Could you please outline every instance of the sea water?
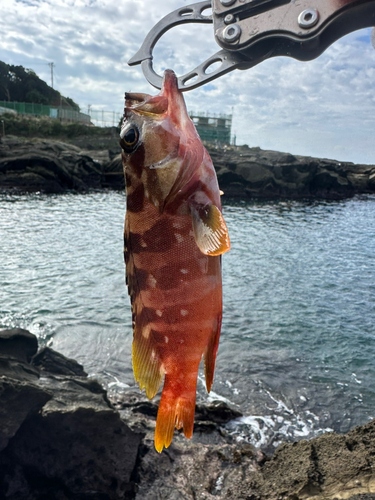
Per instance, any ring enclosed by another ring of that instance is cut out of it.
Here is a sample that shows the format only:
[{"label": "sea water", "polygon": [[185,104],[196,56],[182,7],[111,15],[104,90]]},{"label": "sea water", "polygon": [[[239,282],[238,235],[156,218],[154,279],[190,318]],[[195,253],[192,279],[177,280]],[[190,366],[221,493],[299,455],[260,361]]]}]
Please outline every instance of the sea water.
[{"label": "sea water", "polygon": [[[223,212],[230,232],[232,250],[223,256],[223,284],[224,304],[222,332],[216,367],[215,380],[210,396],[205,391],[203,369],[198,379],[198,401],[221,399],[237,406],[245,416],[227,424],[227,430],[239,440],[244,440],[265,448],[275,446],[284,441],[307,438],[332,430],[343,433],[375,416],[375,196],[365,196],[336,202],[306,201],[273,201],[267,202],[224,200]],[[101,192],[82,195],[0,195],[0,328],[19,327],[28,329],[39,337],[40,345],[48,345],[83,364],[90,376],[99,378],[110,391],[119,392],[135,386],[132,372],[131,355],[132,332],[130,307],[125,286],[123,254],[123,225],[125,209],[125,195],[115,192]]]}]

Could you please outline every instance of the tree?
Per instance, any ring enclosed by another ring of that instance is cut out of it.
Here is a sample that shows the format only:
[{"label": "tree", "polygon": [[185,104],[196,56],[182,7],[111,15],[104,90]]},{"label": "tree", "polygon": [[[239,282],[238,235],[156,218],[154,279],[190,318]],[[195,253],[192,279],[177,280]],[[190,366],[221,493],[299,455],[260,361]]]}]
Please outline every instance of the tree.
[{"label": "tree", "polygon": [[0,101],[32,102],[54,106],[58,106],[69,107],[79,111],[79,107],[72,99],[63,97],[59,92],[51,87],[45,82],[39,78],[35,72],[31,69],[27,69],[22,66],[13,66],[0,61]]}]

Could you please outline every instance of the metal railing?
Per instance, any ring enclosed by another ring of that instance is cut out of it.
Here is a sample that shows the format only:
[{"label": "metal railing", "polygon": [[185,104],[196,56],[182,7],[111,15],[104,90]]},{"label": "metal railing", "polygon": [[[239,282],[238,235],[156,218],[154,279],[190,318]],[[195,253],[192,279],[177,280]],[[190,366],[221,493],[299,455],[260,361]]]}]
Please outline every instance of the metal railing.
[{"label": "metal railing", "polygon": [[87,113],[90,118],[93,125],[101,127],[108,127],[110,126],[117,127],[122,119],[123,113],[112,111],[98,110],[94,110],[90,107],[88,107]]},{"label": "metal railing", "polygon": [[60,119],[64,121],[73,121],[90,124],[90,116],[73,109],[65,107],[57,107],[34,103],[16,102],[0,101],[0,108],[5,108],[20,114],[28,114],[36,116],[44,116],[52,118]]}]

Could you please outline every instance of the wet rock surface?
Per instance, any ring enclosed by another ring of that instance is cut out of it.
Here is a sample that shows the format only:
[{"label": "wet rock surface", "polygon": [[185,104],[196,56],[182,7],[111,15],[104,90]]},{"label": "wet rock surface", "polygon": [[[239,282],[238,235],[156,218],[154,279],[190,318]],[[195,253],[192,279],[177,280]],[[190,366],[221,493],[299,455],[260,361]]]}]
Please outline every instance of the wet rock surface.
[{"label": "wet rock surface", "polygon": [[[246,199],[297,199],[306,198],[329,199],[341,199],[363,193],[375,193],[375,165],[358,165],[348,162],[340,162],[333,160],[307,157],[243,146],[217,147],[207,146],[217,172],[220,187],[227,197]],[[68,191],[84,192],[93,189],[105,189],[124,190],[124,180],[119,145],[116,149],[114,138],[109,145],[97,139],[96,144],[80,139],[69,143],[44,139],[24,141],[8,135],[0,143],[0,191],[60,193]],[[107,146],[111,149],[97,149]]]},{"label": "wet rock surface", "polygon": [[195,500],[199,499],[278,500],[326,500],[330,499],[375,500],[375,420],[344,435],[326,434],[313,440],[281,445],[271,457],[247,443],[236,441],[226,430],[225,424],[242,415],[239,411],[219,401],[197,405],[193,440],[186,440],[178,430],[170,447],[159,454],[154,450],[153,441],[158,400],[150,402],[138,391],[131,389],[110,399],[100,384],[86,375],[82,366],[49,348],[44,348],[37,352],[37,339],[24,329],[0,330],[0,498],[10,500],[78,499]]}]

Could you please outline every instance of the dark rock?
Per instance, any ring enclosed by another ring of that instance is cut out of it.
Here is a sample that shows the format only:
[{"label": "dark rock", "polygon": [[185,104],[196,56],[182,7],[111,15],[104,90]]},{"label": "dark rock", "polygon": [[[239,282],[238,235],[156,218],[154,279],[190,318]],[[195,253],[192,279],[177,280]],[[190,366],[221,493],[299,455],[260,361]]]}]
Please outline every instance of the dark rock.
[{"label": "dark rock", "polygon": [[41,140],[37,141],[23,141],[8,137],[0,143],[0,191],[38,192],[53,193],[61,193],[68,190],[81,191],[86,191],[93,188],[98,189],[102,187],[102,168],[100,164],[79,150],[76,146],[56,141]]},{"label": "dark rock", "polygon": [[35,352],[36,340],[30,333],[20,330],[8,330],[0,333],[0,354],[4,353],[0,367],[0,499],[86,499],[90,498],[117,499],[134,497],[134,484],[132,478],[142,434],[133,431],[120,417],[109,402],[106,392],[98,382],[87,377],[80,364],[46,348],[29,360]]},{"label": "dark rock", "polygon": [[117,154],[105,167],[104,172],[104,185],[109,188],[117,190],[125,190],[125,184],[121,154]]},{"label": "dark rock", "polygon": [[227,197],[258,198],[290,198],[294,199],[305,198],[338,199],[352,196],[357,193],[370,193],[375,192],[375,185],[374,166],[368,165],[357,165],[347,162],[291,155],[291,154],[272,151],[264,151],[259,148],[229,147],[225,149],[216,149],[207,147],[216,169],[220,187]]},{"label": "dark rock", "polygon": [[45,371],[52,374],[67,375],[73,375],[84,377],[88,374],[84,371],[83,366],[74,360],[68,358],[57,352],[53,350],[48,347],[45,347],[38,352],[34,357],[32,361],[32,364],[42,371]]},{"label": "dark rock", "polygon": [[[375,165],[358,165],[348,162],[299,156],[275,151],[266,151],[256,147],[250,148],[246,146],[218,148],[207,146],[217,172],[220,187],[224,192],[226,197],[264,199],[286,198],[295,199],[307,198],[330,199],[340,199],[362,193],[375,193]],[[124,175],[116,133],[113,137],[89,139],[71,139],[70,144],[49,140],[44,140],[23,142],[16,138],[7,136],[0,145],[0,191],[16,190],[23,192],[36,192],[61,193],[68,190],[85,191],[89,189],[105,189],[124,190]]]},{"label": "dark rock", "polygon": [[125,499],[146,500],[170,499],[175,500],[213,499],[260,500],[329,500],[339,499],[373,500],[375,495],[375,420],[344,435],[326,434],[312,440],[282,445],[269,457],[245,441],[239,442],[226,431],[225,423],[240,416],[240,412],[219,401],[197,405],[194,433],[191,440],[187,440],[181,431],[176,431],[171,447],[159,454],[155,451],[153,442],[158,398],[150,403],[142,393],[129,390],[109,401],[106,392],[98,382],[87,377],[80,365],[47,348],[35,355],[35,338],[24,330],[8,330],[0,333],[0,498],[7,500],[42,500],[46,499],[77,500],[121,500]]},{"label": "dark rock", "polygon": [[227,423],[232,420],[241,417],[242,413],[238,410],[229,406],[225,403],[221,401],[215,401],[211,403],[203,405],[199,404],[196,405],[195,417],[195,421],[208,421],[216,423],[221,425]]},{"label": "dark rock", "polygon": [[38,346],[37,340],[35,336],[26,330],[17,328],[18,329],[0,330],[0,357],[10,357],[21,360],[21,361],[30,362],[35,353],[37,352]]},{"label": "dark rock", "polygon": [[[296,199],[305,198],[338,199],[352,196],[357,193],[368,193],[375,192],[375,170],[373,165],[357,165],[347,162],[292,155],[288,153],[262,150],[258,148],[239,147],[217,148],[206,146],[212,159],[217,173],[219,184],[226,197],[243,198],[265,198],[269,199],[280,198],[292,198]],[[124,189],[124,181],[122,169],[121,155],[117,155],[105,168],[106,186],[116,189]]]},{"label": "dark rock", "polygon": [[375,491],[375,447],[375,420],[365,426],[356,428],[345,436],[340,436],[332,433],[307,441],[282,445],[275,453],[273,457],[265,457],[261,452],[245,442],[239,443],[232,442],[222,434],[216,443],[204,443],[204,435],[197,431],[190,442],[180,436],[175,436],[171,446],[158,456],[151,443],[145,438],[137,469],[137,479],[138,491],[136,499],[143,500],[152,500],[161,498],[190,499],[201,498],[205,499],[268,500],[331,500],[344,498],[354,500],[373,500]]},{"label": "dark rock", "polygon": [[25,330],[20,329],[0,330],[0,452],[4,449],[26,419],[39,411],[52,396],[48,391],[38,386],[39,373],[28,363],[37,350],[37,341],[35,336]]},{"label": "dark rock", "polygon": [[[26,483],[39,495],[45,492],[45,485],[56,485],[58,490],[53,491],[52,499],[57,492],[62,491],[69,494],[68,498],[77,498],[81,495],[103,495],[103,498],[114,499],[127,498],[134,488],[131,480],[140,441],[140,436],[131,431],[120,419],[118,414],[108,408],[85,408],[78,406],[66,412],[56,406],[43,409],[42,414],[27,420],[13,439],[7,449],[7,455],[22,468]],[[30,470],[38,479],[38,484],[33,484],[29,478]],[[8,479],[8,485],[13,480],[14,476]]]},{"label": "dark rock", "polygon": [[36,381],[32,376],[28,382],[23,381],[18,381],[1,375],[0,380],[0,452],[7,446],[9,441],[16,433],[20,428],[24,421],[37,413],[52,396],[49,392],[37,386]]}]

